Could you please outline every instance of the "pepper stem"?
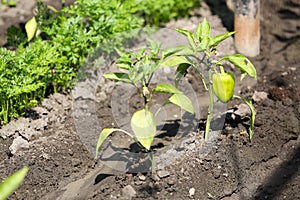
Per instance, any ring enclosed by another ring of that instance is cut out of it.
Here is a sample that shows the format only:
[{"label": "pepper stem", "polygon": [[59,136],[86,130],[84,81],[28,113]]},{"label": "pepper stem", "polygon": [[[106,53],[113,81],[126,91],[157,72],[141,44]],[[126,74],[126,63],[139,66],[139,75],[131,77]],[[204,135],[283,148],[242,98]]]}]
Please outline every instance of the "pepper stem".
[{"label": "pepper stem", "polygon": [[223,74],[225,73],[224,69],[222,65],[219,65],[220,73]]},{"label": "pepper stem", "polygon": [[211,120],[213,108],[213,89],[211,79],[212,81],[212,70],[210,69],[208,73],[210,82],[209,83],[209,89],[208,87],[209,93],[209,104],[207,120],[206,124],[205,133],[205,141],[209,140],[208,139],[208,135],[209,133]]}]

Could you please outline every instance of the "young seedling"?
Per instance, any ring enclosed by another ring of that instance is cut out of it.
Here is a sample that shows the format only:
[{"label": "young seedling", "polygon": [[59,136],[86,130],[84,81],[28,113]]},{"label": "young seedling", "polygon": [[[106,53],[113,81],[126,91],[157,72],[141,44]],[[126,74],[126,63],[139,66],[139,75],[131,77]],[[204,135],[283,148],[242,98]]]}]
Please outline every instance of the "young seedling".
[{"label": "young seedling", "polygon": [[154,139],[156,132],[156,122],[155,117],[158,113],[160,109],[155,113],[152,113],[149,109],[149,104],[152,99],[154,94],[161,93],[166,93],[172,95],[161,106],[160,108],[168,104],[175,104],[187,112],[194,113],[194,111],[191,100],[173,85],[164,83],[159,83],[151,88],[150,83],[154,74],[159,68],[164,67],[160,64],[164,61],[163,55],[167,52],[161,51],[161,45],[149,39],[149,45],[141,48],[136,52],[123,52],[117,51],[120,56],[116,62],[116,65],[125,72],[115,72],[104,74],[104,77],[110,80],[127,83],[133,85],[143,99],[144,103],[144,108],[135,112],[132,116],[130,123],[133,134],[121,129],[111,128],[104,128],[100,134],[96,148],[96,159],[97,157],[101,146],[107,137],[112,133],[116,131],[123,132],[132,138],[145,149],[150,153],[152,164],[152,171],[155,167],[153,156],[153,152],[151,150],[151,145]]},{"label": "young seedling", "polygon": [[[205,132],[205,140],[207,140],[212,116],[214,95],[222,102],[225,103],[229,102],[233,98],[237,98],[242,100],[250,107],[251,113],[251,120],[249,130],[250,141],[252,139],[254,126],[255,114],[254,108],[251,101],[240,96],[234,95],[235,78],[233,74],[224,71],[224,61],[228,61],[241,71],[241,81],[247,74],[255,79],[256,79],[256,70],[252,63],[244,55],[238,54],[234,54],[225,56],[219,59],[214,59],[217,52],[216,47],[224,40],[234,34],[234,32],[230,32],[218,35],[213,38],[210,34],[210,26],[207,20],[205,18],[197,27],[194,33],[187,30],[179,29],[175,29],[180,33],[187,37],[189,44],[175,47],[165,50],[165,52],[169,52],[164,56],[168,59],[162,64],[169,67],[173,66],[177,66],[175,77],[175,83],[178,84],[181,78],[187,73],[187,69],[191,67],[199,74],[205,89],[209,92],[209,104],[207,120]],[[208,71],[208,77],[203,76],[205,71]]]}]

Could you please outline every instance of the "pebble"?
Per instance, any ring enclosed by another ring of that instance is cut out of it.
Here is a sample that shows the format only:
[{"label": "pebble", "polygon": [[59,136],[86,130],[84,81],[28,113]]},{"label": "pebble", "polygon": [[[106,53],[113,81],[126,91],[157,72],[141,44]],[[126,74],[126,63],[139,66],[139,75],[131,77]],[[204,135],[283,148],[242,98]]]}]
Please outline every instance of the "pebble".
[{"label": "pebble", "polygon": [[237,110],[234,112],[235,114],[240,116],[243,117],[247,116],[251,114],[251,112],[248,106],[249,105],[247,105],[243,103],[239,105],[238,104]]},{"label": "pebble", "polygon": [[167,182],[167,184],[171,186],[172,185],[174,185],[177,181],[176,177],[173,176],[169,178]]},{"label": "pebble", "polygon": [[129,185],[125,186],[122,190],[122,195],[128,197],[130,199],[136,195],[136,191],[135,190],[131,185]]},{"label": "pebble", "polygon": [[144,181],[146,180],[146,176],[142,175],[139,175],[138,179],[139,177],[139,180]]},{"label": "pebble", "polygon": [[189,195],[190,197],[194,196],[195,192],[195,188],[190,188],[189,191]]},{"label": "pebble", "polygon": [[29,142],[22,138],[22,136],[17,136],[13,141],[12,145],[9,148],[9,149],[11,153],[12,154],[14,155],[19,149],[24,148],[29,148]]},{"label": "pebble", "polygon": [[268,98],[268,94],[265,92],[259,92],[255,91],[252,97],[252,99],[256,102],[262,101]]},{"label": "pebble", "polygon": [[167,171],[165,170],[161,170],[157,172],[158,177],[161,178],[165,178],[169,176],[171,174]]}]

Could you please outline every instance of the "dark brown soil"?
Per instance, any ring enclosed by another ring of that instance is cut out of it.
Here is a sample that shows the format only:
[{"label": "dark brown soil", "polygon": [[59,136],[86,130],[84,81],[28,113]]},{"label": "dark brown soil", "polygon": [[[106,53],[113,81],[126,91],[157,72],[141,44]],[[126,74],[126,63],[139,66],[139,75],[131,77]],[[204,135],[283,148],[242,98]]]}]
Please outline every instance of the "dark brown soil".
[{"label": "dark brown soil", "polygon": [[[299,124],[300,116],[300,49],[300,2],[296,0],[288,0],[276,1],[266,0],[261,2],[261,54],[257,57],[251,59],[257,69],[258,79],[257,83],[241,86],[240,91],[243,96],[251,98],[255,92],[265,92],[268,97],[254,102],[257,117],[255,123],[255,133],[251,143],[245,131],[249,125],[249,117],[246,115],[241,118],[232,114],[228,115],[223,131],[217,132],[215,141],[210,144],[210,151],[204,156],[201,146],[203,124],[195,131],[196,137],[189,143],[193,148],[188,149],[169,165],[153,174],[149,173],[125,173],[109,168],[99,160],[95,161],[90,151],[78,134],[76,112],[74,118],[74,102],[71,94],[55,94],[41,102],[40,106],[31,110],[27,116],[0,128],[0,181],[25,165],[29,166],[30,170],[21,187],[12,195],[10,199],[185,199],[199,199],[242,200],[247,199],[268,200],[293,200],[300,199],[300,174],[299,170],[300,162],[300,128]],[[98,99],[98,104],[94,113],[106,127],[114,122],[112,117],[110,104]],[[228,29],[232,28],[226,17],[232,17],[224,4],[210,5],[211,12],[219,16]],[[168,145],[175,137],[168,135],[159,139],[155,147],[159,151]],[[16,152],[12,152],[11,146],[18,136],[21,142],[17,147]],[[227,105],[228,109],[240,106],[240,101],[234,100]],[[112,138],[118,138],[122,142],[126,137],[120,134],[115,134]],[[193,17],[198,17],[206,9],[198,9]],[[200,123],[205,123],[202,115]],[[12,20],[20,21],[12,16]],[[20,1],[21,6],[26,1]]]}]

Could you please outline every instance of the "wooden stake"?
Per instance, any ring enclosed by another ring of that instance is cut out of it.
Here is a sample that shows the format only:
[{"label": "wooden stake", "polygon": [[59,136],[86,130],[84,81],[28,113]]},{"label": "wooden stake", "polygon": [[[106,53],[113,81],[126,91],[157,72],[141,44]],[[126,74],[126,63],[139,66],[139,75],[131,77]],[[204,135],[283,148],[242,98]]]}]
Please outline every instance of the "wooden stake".
[{"label": "wooden stake", "polygon": [[235,39],[235,47],[238,52],[250,57],[254,57],[260,54],[260,0],[237,0],[236,4],[234,22],[234,28],[236,32],[234,37]]}]

